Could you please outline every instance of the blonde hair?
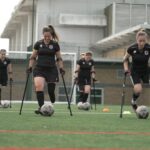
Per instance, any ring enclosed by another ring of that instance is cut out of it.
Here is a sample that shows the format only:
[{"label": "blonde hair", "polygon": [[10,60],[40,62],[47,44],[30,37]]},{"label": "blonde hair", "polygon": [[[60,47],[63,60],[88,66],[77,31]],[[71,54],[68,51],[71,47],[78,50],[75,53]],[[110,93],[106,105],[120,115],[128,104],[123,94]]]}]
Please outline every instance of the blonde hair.
[{"label": "blonde hair", "polygon": [[141,29],[141,30],[137,32],[136,37],[137,40],[139,36],[145,36],[147,39],[148,36],[144,29]]},{"label": "blonde hair", "polygon": [[93,53],[90,51],[89,51],[84,54],[86,55],[91,55],[92,57]]}]

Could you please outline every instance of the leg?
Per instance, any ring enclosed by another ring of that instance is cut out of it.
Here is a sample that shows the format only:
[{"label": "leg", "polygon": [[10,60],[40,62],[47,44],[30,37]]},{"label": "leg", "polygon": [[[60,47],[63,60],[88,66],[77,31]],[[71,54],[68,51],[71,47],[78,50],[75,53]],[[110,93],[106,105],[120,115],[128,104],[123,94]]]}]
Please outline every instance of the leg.
[{"label": "leg", "polygon": [[137,100],[140,95],[142,91],[142,86],[139,82],[138,84],[135,84],[133,90],[133,95],[131,103],[134,110],[138,109],[137,108]]},{"label": "leg", "polygon": [[8,85],[5,84],[1,86],[0,91],[0,105],[1,103],[2,98],[3,99],[2,95],[2,91],[6,91],[6,86]]},{"label": "leg", "polygon": [[89,85],[85,85],[84,90],[83,101],[81,102],[87,102],[87,99],[91,89],[91,86]]},{"label": "leg", "polygon": [[[45,80],[43,77],[35,77],[34,80],[35,87],[37,99],[39,107],[40,110],[41,107],[44,103],[44,91],[43,93]],[[39,110],[38,111],[35,111],[35,113],[39,114],[40,113]]]},{"label": "leg", "polygon": [[83,91],[79,91],[79,97],[78,101],[83,101],[84,93]]},{"label": "leg", "polygon": [[140,94],[142,90],[141,79],[141,75],[139,73],[132,71],[131,70],[131,74],[130,79],[133,86],[133,94],[131,102],[131,104],[134,110],[136,110],[138,106],[137,105],[137,100],[140,95]]},{"label": "leg", "polygon": [[0,90],[0,105],[2,105],[1,101],[2,99],[2,91],[5,91],[6,90],[7,82],[7,78],[2,78],[4,79],[6,79],[1,81]]},{"label": "leg", "polygon": [[55,103],[55,83],[48,83],[47,85],[48,89],[48,93],[50,98],[50,101],[53,103]]},{"label": "leg", "polygon": [[79,91],[80,89],[79,93],[79,97],[78,101],[80,102],[81,101],[82,102],[83,101],[84,93],[84,85],[79,85]]}]

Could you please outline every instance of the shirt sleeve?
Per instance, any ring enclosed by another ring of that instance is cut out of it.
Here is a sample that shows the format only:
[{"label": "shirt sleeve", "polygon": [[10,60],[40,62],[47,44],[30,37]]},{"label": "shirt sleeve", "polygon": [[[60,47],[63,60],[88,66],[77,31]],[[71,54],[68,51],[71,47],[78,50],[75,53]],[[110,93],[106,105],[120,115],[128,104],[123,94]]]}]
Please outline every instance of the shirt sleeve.
[{"label": "shirt sleeve", "polygon": [[11,62],[11,61],[8,57],[7,59],[7,64],[10,64]]},{"label": "shirt sleeve", "polygon": [[94,66],[94,60],[92,58],[91,63],[92,61],[92,66]]},{"label": "shirt sleeve", "polygon": [[33,48],[36,50],[39,50],[39,42],[37,42],[35,43]]},{"label": "shirt sleeve", "polygon": [[55,44],[55,48],[56,52],[59,51],[60,51],[60,47],[57,41]]},{"label": "shirt sleeve", "polygon": [[127,50],[127,53],[131,55],[133,54],[133,51],[131,47],[130,46]]},{"label": "shirt sleeve", "polygon": [[76,64],[81,65],[81,59],[76,62],[78,63]]}]

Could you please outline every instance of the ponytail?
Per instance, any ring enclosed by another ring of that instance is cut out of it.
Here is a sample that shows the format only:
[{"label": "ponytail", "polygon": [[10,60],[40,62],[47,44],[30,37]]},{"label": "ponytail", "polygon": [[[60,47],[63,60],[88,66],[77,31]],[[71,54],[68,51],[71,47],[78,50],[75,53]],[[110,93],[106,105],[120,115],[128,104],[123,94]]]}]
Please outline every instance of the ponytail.
[{"label": "ponytail", "polygon": [[53,40],[57,41],[58,43],[59,39],[59,38],[53,26],[52,25],[48,25],[48,27],[50,30],[50,32],[52,36]]}]

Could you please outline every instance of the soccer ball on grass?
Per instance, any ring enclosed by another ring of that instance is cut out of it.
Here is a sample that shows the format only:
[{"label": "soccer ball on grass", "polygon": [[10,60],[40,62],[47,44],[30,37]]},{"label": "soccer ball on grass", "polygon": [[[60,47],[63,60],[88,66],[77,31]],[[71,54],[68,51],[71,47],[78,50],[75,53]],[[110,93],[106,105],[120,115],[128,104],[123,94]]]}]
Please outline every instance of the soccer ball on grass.
[{"label": "soccer ball on grass", "polygon": [[138,108],[136,110],[137,117],[140,119],[147,119],[149,115],[149,110],[147,106],[141,105],[142,106],[138,106]]},{"label": "soccer ball on grass", "polygon": [[77,109],[84,110],[89,110],[90,108],[90,103],[88,102],[82,103],[84,102],[78,102],[77,106],[79,108]]},{"label": "soccer ball on grass", "polygon": [[82,102],[78,102],[77,104],[77,108],[81,110],[82,108],[83,110],[83,103]]},{"label": "soccer ball on grass", "polygon": [[3,101],[2,102],[2,108],[6,108],[10,107],[10,101],[6,100],[5,100]]},{"label": "soccer ball on grass", "polygon": [[84,104],[83,102],[83,110],[88,110],[86,111],[90,110],[90,103],[89,102],[85,102]]},{"label": "soccer ball on grass", "polygon": [[43,116],[52,116],[54,113],[54,109],[52,104],[48,103],[47,103],[43,105],[40,110]]}]

